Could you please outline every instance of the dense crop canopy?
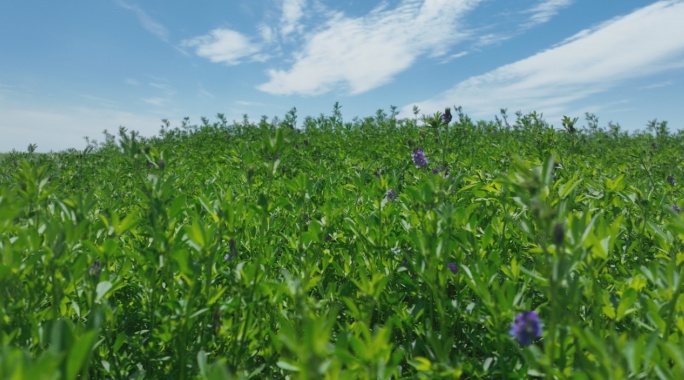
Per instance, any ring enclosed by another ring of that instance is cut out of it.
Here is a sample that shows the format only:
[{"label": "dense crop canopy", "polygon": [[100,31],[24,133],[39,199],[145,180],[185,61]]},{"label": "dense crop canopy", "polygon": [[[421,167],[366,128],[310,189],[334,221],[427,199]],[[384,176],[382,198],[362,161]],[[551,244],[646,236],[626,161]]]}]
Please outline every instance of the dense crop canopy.
[{"label": "dense crop canopy", "polygon": [[684,223],[680,212],[684,135],[669,132],[664,123],[651,122],[647,131],[629,135],[613,124],[605,131],[590,114],[584,127],[576,119],[564,118],[565,129],[552,129],[538,114],[518,115],[516,121],[473,122],[457,108],[425,119],[421,124],[379,111],[376,117],[344,123],[337,107],[332,117],[307,118],[298,130],[294,109],[284,121],[228,124],[221,114],[218,123],[162,129],[158,137],[144,138],[125,130],[83,150],[46,154],[11,152],[0,157],[0,378],[300,378],[359,379],[382,378],[567,378],[578,375],[602,379],[645,378],[684,378],[684,303],[680,303],[684,286]]}]

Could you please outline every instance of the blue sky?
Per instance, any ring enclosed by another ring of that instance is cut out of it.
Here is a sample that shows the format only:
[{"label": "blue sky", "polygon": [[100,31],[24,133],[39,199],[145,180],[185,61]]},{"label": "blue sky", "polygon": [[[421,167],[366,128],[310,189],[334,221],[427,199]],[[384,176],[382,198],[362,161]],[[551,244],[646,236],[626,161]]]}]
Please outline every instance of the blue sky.
[{"label": "blue sky", "polygon": [[174,2],[163,0],[73,0],[67,1],[7,0],[0,2],[0,151],[25,150],[29,143],[37,143],[39,152],[85,147],[84,135],[101,141],[103,129],[115,133],[121,125],[151,137],[159,131],[162,119],[169,119],[175,127],[185,115],[198,125],[202,116],[214,121],[216,113],[224,113],[229,120],[241,120],[244,113],[256,121],[263,115],[281,117],[294,106],[300,118],[331,113],[333,104],[339,100],[345,120],[373,115],[378,110],[397,106],[402,116],[411,117],[414,104],[426,115],[455,105],[475,119],[492,120],[502,107],[510,113],[537,111],[558,128],[563,115],[583,118],[585,112],[596,113],[602,126],[613,120],[627,130],[642,129],[650,119],[668,120],[671,130],[684,128],[684,1],[590,0],[404,0],[373,1],[293,0],[254,0]]}]

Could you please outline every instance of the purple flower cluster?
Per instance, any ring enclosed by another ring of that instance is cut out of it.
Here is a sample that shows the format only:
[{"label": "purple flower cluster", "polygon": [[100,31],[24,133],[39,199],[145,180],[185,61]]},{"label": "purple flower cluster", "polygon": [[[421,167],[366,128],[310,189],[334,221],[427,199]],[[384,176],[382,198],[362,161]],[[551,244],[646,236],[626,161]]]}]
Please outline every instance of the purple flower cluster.
[{"label": "purple flower cluster", "polygon": [[442,120],[445,124],[449,124],[452,119],[451,109],[448,106],[445,110],[444,114],[440,115]]},{"label": "purple flower cluster", "polygon": [[453,274],[457,274],[459,269],[458,265],[455,263],[454,262],[450,262],[447,266]]},{"label": "purple flower cluster", "polygon": [[393,189],[390,189],[386,194],[386,198],[389,200],[393,200],[397,199],[398,195],[395,193]]},{"label": "purple flower cluster", "polygon": [[674,187],[676,186],[676,180],[675,182],[674,176],[670,175],[669,177],[668,175],[666,179],[671,186]]},{"label": "purple flower cluster", "polygon": [[442,173],[440,172],[444,171],[444,178],[448,178],[450,174],[450,170],[449,170],[448,166],[443,166],[445,167],[441,167],[432,169],[432,173],[436,175],[437,174]]},{"label": "purple flower cluster", "polygon": [[94,260],[89,270],[90,275],[97,277],[98,276],[101,274],[101,270],[102,270],[101,264],[99,260]]},{"label": "purple flower cluster", "polygon": [[681,209],[677,206],[679,205],[674,204],[673,203],[672,208],[675,212],[680,213]]},{"label": "purple flower cluster", "polygon": [[427,158],[421,149],[414,149],[412,156],[412,159],[417,168],[427,167],[428,163],[428,159]]},{"label": "purple flower cluster", "polygon": [[510,330],[509,334],[518,341],[521,346],[525,346],[531,343],[534,339],[542,336],[543,332],[543,325],[537,313],[533,311],[524,311],[515,317],[515,322],[510,324]]}]

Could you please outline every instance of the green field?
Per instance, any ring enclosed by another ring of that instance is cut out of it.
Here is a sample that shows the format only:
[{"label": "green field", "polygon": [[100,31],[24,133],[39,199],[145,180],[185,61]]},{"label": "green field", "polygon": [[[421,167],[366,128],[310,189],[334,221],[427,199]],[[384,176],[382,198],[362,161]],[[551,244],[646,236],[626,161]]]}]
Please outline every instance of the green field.
[{"label": "green field", "polygon": [[665,122],[650,121],[642,131],[627,133],[614,123],[601,127],[593,114],[582,121],[566,118],[554,129],[537,114],[498,117],[495,122],[474,121],[456,109],[449,124],[438,114],[420,119],[398,119],[394,111],[347,122],[336,105],[331,115],[298,120],[295,108],[279,120],[229,123],[219,114],[216,122],[162,128],[157,137],[144,138],[124,129],[84,149],[45,154],[10,152],[0,158],[0,379],[108,379],[233,379],[548,378],[565,379],[684,378],[684,269],[682,197],[684,134],[669,131]]}]

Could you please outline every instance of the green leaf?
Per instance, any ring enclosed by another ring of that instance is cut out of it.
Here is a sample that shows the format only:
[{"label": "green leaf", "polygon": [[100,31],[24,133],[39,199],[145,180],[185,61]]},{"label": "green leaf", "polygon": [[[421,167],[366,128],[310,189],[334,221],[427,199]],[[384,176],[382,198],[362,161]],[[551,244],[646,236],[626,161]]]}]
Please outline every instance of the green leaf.
[{"label": "green leaf", "polygon": [[67,379],[75,379],[78,375],[82,368],[88,364],[88,359],[92,350],[97,334],[97,330],[91,330],[78,339],[78,341],[71,347],[67,361]]},{"label": "green leaf", "polygon": [[197,358],[198,368],[201,376],[203,377],[207,377],[207,355],[205,351],[201,350],[197,353]]},{"label": "green leaf", "polygon": [[427,358],[423,357],[416,357],[415,359],[410,361],[410,364],[417,370],[421,372],[429,372],[431,369],[432,364],[431,363]]},{"label": "green leaf", "polygon": [[[114,230],[116,235],[120,235],[125,232],[137,225],[140,221],[135,213],[129,213],[123,220],[118,223],[114,224],[114,218],[112,221],[114,226]],[[112,215],[116,217],[116,214]]]},{"label": "green leaf", "polygon": [[283,360],[281,360],[276,363],[277,367],[290,371],[298,372],[301,370],[300,367],[295,364],[290,363]]},{"label": "green leaf", "polygon": [[194,247],[198,251],[204,248],[206,244],[205,238],[205,234],[203,226],[196,221],[190,226],[186,226],[185,231],[186,231],[186,235]]},{"label": "green leaf", "polygon": [[630,309],[636,301],[637,295],[636,291],[632,288],[628,288],[628,289],[624,291],[620,300],[617,310],[617,320],[619,321],[623,319],[626,315],[634,311],[634,309]]},{"label": "green leaf", "polygon": [[112,283],[108,281],[103,281],[99,283],[98,284],[96,288],[96,296],[95,301],[96,303],[101,301],[101,300],[104,296],[112,287]]},{"label": "green leaf", "polygon": [[614,309],[611,303],[609,302],[608,302],[603,306],[602,310],[605,315],[609,318],[611,319],[615,319],[616,318],[616,314]]}]

